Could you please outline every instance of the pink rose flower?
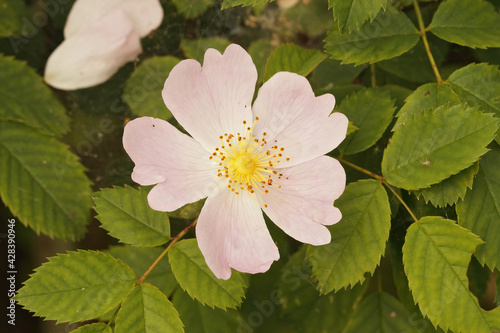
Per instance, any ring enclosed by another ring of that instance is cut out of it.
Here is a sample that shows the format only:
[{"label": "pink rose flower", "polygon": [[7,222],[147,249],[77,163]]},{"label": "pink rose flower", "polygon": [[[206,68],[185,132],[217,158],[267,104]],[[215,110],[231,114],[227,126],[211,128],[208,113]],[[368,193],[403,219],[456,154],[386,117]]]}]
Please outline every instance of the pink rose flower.
[{"label": "pink rose flower", "polygon": [[229,279],[232,268],[242,272],[255,273],[267,271],[272,262],[279,259],[279,252],[267,229],[262,211],[278,226],[292,237],[302,242],[317,245],[328,244],[332,238],[326,226],[339,222],[342,213],[332,205],[345,189],[345,171],[337,160],[323,155],[338,146],[346,135],[348,120],[342,113],[332,113],[335,102],[334,96],[327,94],[316,97],[307,79],[295,73],[279,72],[263,84],[252,108],[251,104],[257,78],[257,71],[248,53],[238,45],[232,44],[222,54],[211,48],[205,54],[203,66],[191,59],[181,61],[171,72],[165,83],[162,94],[166,105],[190,136],[182,133],[169,123],[160,119],[144,117],[130,121],[125,127],[123,139],[124,148],[135,164],[131,179],[142,185],[158,184],[148,194],[148,202],[153,209],[161,211],[173,211],[184,205],[208,197],[198,219],[196,234],[199,246],[208,266],[218,278]]},{"label": "pink rose flower", "polygon": [[49,57],[46,66],[44,78],[47,84],[59,89],[72,90],[91,87],[106,81],[126,63],[135,60],[142,51],[140,39],[148,34],[159,26],[163,18],[163,10],[158,0],[77,0],[70,11],[64,30],[65,39]]}]

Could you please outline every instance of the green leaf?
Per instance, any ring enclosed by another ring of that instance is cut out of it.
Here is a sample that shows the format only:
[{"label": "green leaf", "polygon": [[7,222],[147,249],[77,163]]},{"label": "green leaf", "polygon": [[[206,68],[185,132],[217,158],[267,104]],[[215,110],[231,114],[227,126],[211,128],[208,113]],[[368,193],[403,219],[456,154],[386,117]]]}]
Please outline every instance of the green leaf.
[{"label": "green leaf", "polygon": [[441,3],[434,15],[431,23],[427,29],[428,29],[437,36],[449,42],[474,48],[500,47],[500,15],[495,9],[493,5],[487,1],[481,0],[448,0]]},{"label": "green leaf", "polygon": [[36,316],[44,317],[48,320],[57,320],[57,322],[75,322],[93,319],[105,313],[120,303],[134,286],[136,278],[135,274],[127,265],[107,254],[101,252],[81,250],[77,252],[70,252],[52,257],[45,263],[38,267],[17,294],[16,299],[25,309],[34,312]]},{"label": "green leaf", "polygon": [[249,46],[248,51],[257,69],[258,75],[257,82],[262,82],[264,75],[266,65],[268,59],[271,53],[277,48],[271,44],[271,40],[263,38],[255,41]]},{"label": "green leaf", "polygon": [[468,268],[467,273],[467,277],[469,281],[469,288],[472,293],[479,299],[484,295],[488,287],[491,272],[487,266],[483,266],[478,262],[477,258],[473,256]]},{"label": "green leaf", "polygon": [[406,123],[409,119],[426,111],[445,105],[453,106],[462,103],[462,102],[458,95],[447,85],[435,83],[429,83],[423,85],[418,88],[409,96],[407,98],[404,105],[397,114],[397,120],[394,126],[393,131]]},{"label": "green leaf", "polygon": [[[308,333],[326,332],[331,333],[341,333],[346,325],[350,315],[361,299],[367,288],[369,283],[365,283],[362,285],[357,284],[352,289],[340,290],[335,293],[320,296],[310,275],[310,270],[306,256],[306,246],[302,246],[299,251],[292,255],[286,265],[283,267],[281,277],[279,280],[279,290],[272,294],[269,301],[260,301],[260,308],[271,308],[271,300],[275,303],[280,305],[282,318],[292,322],[299,332]],[[271,298],[276,295],[275,299]]]},{"label": "green leaf", "polygon": [[410,319],[408,314],[402,304],[392,296],[384,292],[378,291],[371,294],[360,303],[351,317],[343,333],[373,332],[396,333],[404,332],[407,333],[418,333],[419,331],[415,327]]},{"label": "green leaf", "polygon": [[318,290],[324,294],[364,281],[366,272],[373,273],[379,262],[384,252],[390,229],[390,209],[387,195],[380,182],[373,180],[360,180],[347,186],[342,196],[336,201],[336,205],[342,212],[342,220],[329,228],[333,239],[329,244],[322,246],[308,246],[307,255],[311,264],[313,274],[318,280]]},{"label": "green leaf", "polygon": [[102,227],[108,231],[110,235],[120,240],[121,242],[131,244],[135,246],[157,246],[166,243],[170,238],[170,226],[169,219],[166,213],[153,210],[149,205],[147,199],[147,191],[141,188],[138,190],[128,186],[123,187],[125,188],[115,187],[112,189],[102,189],[94,195],[95,210],[98,214],[97,217],[102,224]]},{"label": "green leaf", "polygon": [[326,44],[325,48],[332,58],[341,60],[345,63],[353,63],[357,65],[368,62],[372,63],[387,59],[393,58],[406,52],[416,45],[420,37],[416,28],[407,16],[403,13],[396,10],[389,6],[385,12],[380,12],[374,20],[366,23],[356,30],[351,33],[341,33],[335,27],[330,30],[325,40]]},{"label": "green leaf", "polygon": [[[160,247],[152,248],[140,248],[129,246],[113,246],[108,249],[107,253],[123,261],[133,269],[137,276],[142,276],[155,260],[160,256],[164,249]],[[171,270],[169,262],[166,260],[161,260],[150,274],[143,281],[158,287],[165,295],[170,296],[177,286],[177,282]]]},{"label": "green leaf", "polygon": [[495,144],[491,144],[491,151],[484,155],[479,164],[479,170],[473,184],[472,190],[467,191],[464,200],[457,203],[457,211],[459,224],[475,233],[485,241],[485,244],[479,246],[475,254],[476,257],[482,265],[486,264],[492,270],[495,268],[500,268],[500,167],[500,147]]},{"label": "green leaf", "polygon": [[0,193],[2,200],[17,217],[25,224],[34,229],[36,233],[43,233],[51,237],[75,240],[80,238],[86,233],[86,226],[90,218],[91,196],[90,182],[85,175],[83,166],[79,162],[77,157],[68,151],[67,147],[52,136],[43,134],[33,128],[17,122],[9,121],[0,121],[0,180]]},{"label": "green leaf", "polygon": [[427,203],[430,202],[437,207],[443,207],[457,203],[458,200],[464,198],[465,195],[468,188],[472,188],[473,181],[478,169],[479,164],[475,163],[470,167],[436,184],[434,184],[429,187],[417,191],[417,197],[421,194]]},{"label": "green leaf", "polygon": [[264,81],[266,81],[279,71],[286,71],[296,73],[305,76],[312,72],[317,65],[327,58],[327,55],[318,50],[302,48],[294,44],[283,44],[276,49],[269,57],[264,75]]},{"label": "green leaf", "polygon": [[403,248],[403,260],[411,291],[423,314],[429,317],[433,324],[441,326],[445,331],[449,329],[455,332],[492,332],[500,322],[499,308],[493,311],[487,312],[480,307],[477,300],[468,288],[468,280],[466,274],[471,255],[482,241],[475,235],[468,230],[457,225],[453,221],[444,219],[440,217],[426,216],[411,225],[408,230]]},{"label": "green leaf", "polygon": [[75,330],[71,331],[71,333],[113,333],[111,327],[109,327],[106,323],[98,322],[100,323],[96,323],[85,325],[80,327]]},{"label": "green leaf", "polygon": [[179,313],[181,319],[185,325],[186,332],[193,333],[227,332],[238,332],[239,326],[241,319],[239,313],[233,309],[224,310],[216,308],[210,308],[209,306],[205,306],[194,300],[186,293],[179,289],[178,288],[173,297],[172,302]]},{"label": "green leaf", "polygon": [[36,74],[35,70],[28,66],[24,62],[0,55],[0,94],[2,102],[0,105],[0,120],[16,120],[27,124],[45,133],[60,136],[69,130],[69,119],[66,114],[64,108],[52,94],[51,90],[44,84],[41,77]]},{"label": "green leaf", "polygon": [[115,333],[146,333],[169,332],[184,332],[183,325],[175,308],[165,295],[158,288],[146,283],[142,283],[134,288],[127,296],[121,307],[116,319]]},{"label": "green leaf", "polygon": [[338,25],[338,29],[344,33],[346,29],[350,34],[353,30],[357,30],[361,24],[368,20],[372,21],[374,19],[381,9],[385,10],[387,5],[387,0],[376,0],[372,1],[354,0],[329,0],[329,7],[333,8],[333,15]]},{"label": "green leaf", "polygon": [[498,127],[498,119],[492,117],[464,104],[460,104],[451,107],[443,106],[433,110],[427,110],[409,119],[396,130],[384,154],[382,162],[382,171],[387,181],[392,185],[409,190],[421,189],[437,183],[453,175],[470,166],[487,152],[486,146],[491,142]]},{"label": "green leaf", "polygon": [[378,89],[364,89],[349,96],[344,99],[338,109],[338,111],[346,115],[347,117],[359,130],[347,136],[345,140],[339,145],[339,150],[346,155],[358,153],[367,149],[377,142],[383,134],[393,119],[393,114],[395,110],[394,103],[390,96],[389,92]]},{"label": "green leaf", "polygon": [[123,94],[123,98],[130,108],[132,113],[138,116],[149,116],[168,120],[172,118],[172,114],[164,104],[161,92],[166,79],[173,67],[179,63],[181,59],[171,56],[164,56],[162,57],[154,57],[147,59],[139,65],[127,81]]},{"label": "green leaf", "polygon": [[26,6],[23,1],[15,0],[0,0],[0,38],[9,36],[20,31],[22,27],[22,18],[26,13]]},{"label": "green leaf", "polygon": [[221,280],[215,277],[215,276],[208,267],[195,239],[189,239],[178,242],[168,253],[169,260],[174,274],[181,287],[193,298],[198,300],[201,304],[206,304],[211,307],[215,306],[222,309],[231,308],[235,308],[241,304],[244,294],[245,283],[239,272],[233,271],[230,279],[226,280]]},{"label": "green leaf", "polygon": [[[287,23],[287,28],[291,26],[291,31],[287,31],[287,34],[298,34],[302,33],[307,35],[311,39],[315,39],[315,37],[323,36],[334,24],[332,17],[332,13],[331,9],[327,9],[324,1],[299,1],[290,8],[284,9],[284,19],[289,20]],[[293,2],[287,1],[291,4]]]},{"label": "green leaf", "polygon": [[327,89],[339,84],[347,84],[353,82],[366,67],[367,66],[358,66],[343,64],[339,61],[334,59],[326,59],[316,67],[312,73],[311,83],[315,89]]},{"label": "green leaf", "polygon": [[240,6],[238,5],[247,6],[251,6],[260,5],[264,4],[268,2],[275,1],[273,0],[223,0],[221,9],[225,9],[229,7]]},{"label": "green leaf", "polygon": [[211,38],[205,38],[193,40],[182,39],[181,44],[181,48],[186,56],[186,57],[194,59],[203,64],[204,55],[206,51],[210,48],[215,49],[222,53],[223,53],[226,48],[231,44],[229,40],[223,38],[217,37]]},{"label": "green leaf", "polygon": [[195,18],[199,16],[205,12],[209,7],[213,5],[214,0],[172,0],[177,9],[179,13],[183,14],[187,19]]}]

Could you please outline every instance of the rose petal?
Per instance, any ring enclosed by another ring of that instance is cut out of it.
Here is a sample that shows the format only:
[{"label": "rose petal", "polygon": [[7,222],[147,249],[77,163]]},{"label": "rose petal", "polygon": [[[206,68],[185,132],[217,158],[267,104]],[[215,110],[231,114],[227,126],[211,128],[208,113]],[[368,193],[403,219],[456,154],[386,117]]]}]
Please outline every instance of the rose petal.
[{"label": "rose petal", "polygon": [[77,0],[72,7],[67,20],[64,31],[65,39],[86,31],[97,21],[111,12],[117,9],[124,9],[133,22],[134,30],[141,38],[147,35],[160,25],[163,18],[163,10],[159,1],[155,0]]},{"label": "rose petal", "polygon": [[279,252],[268,231],[259,205],[251,198],[247,191],[243,191],[239,196],[228,190],[224,190],[215,196],[208,198],[200,214],[196,228],[196,234],[199,246],[208,266],[217,277],[223,279],[228,279],[231,274],[231,267],[242,272],[255,273],[264,272],[268,270],[272,262],[279,259]]},{"label": "rose petal", "polygon": [[131,121],[125,126],[123,141],[124,148],[136,165],[132,174],[132,179],[142,185],[150,185],[160,183],[149,192],[148,200],[151,207],[156,210],[163,211],[172,211],[184,205],[201,199],[216,191],[219,184],[217,173],[217,166],[212,165],[208,158],[210,154],[203,149],[196,141],[179,131],[166,121],[149,117],[142,117]]},{"label": "rose petal", "polygon": [[[330,225],[339,221],[342,215],[338,208],[333,206],[333,202],[341,195],[345,188],[346,176],[343,168],[337,160],[326,156],[322,156],[315,159],[293,167],[280,169],[281,178],[276,180],[267,194],[259,194],[259,202],[268,206],[264,211],[275,224],[292,237],[302,242],[317,245],[329,244],[331,238],[330,231],[322,225]],[[281,188],[276,187],[281,184]]]},{"label": "rose petal", "polygon": [[267,133],[266,140],[274,145],[285,148],[284,157],[290,158],[289,162],[276,165],[276,167],[290,167],[323,155],[338,146],[346,136],[348,121],[345,115],[338,113],[330,114],[335,104],[335,100],[332,94],[326,94],[316,97],[307,79],[295,73],[279,72],[266,82],[260,89],[253,107],[254,115],[260,119],[255,126],[254,134],[261,138],[263,132]]},{"label": "rose petal", "polygon": [[139,37],[133,30],[133,23],[124,10],[117,10],[106,15],[85,32],[74,36],[64,41],[50,56],[47,62],[44,79],[50,85],[60,89],[71,90],[90,87],[104,82],[108,79],[124,64],[135,59],[142,51]]},{"label": "rose petal", "polygon": [[245,50],[236,44],[229,45],[223,55],[211,48],[206,52],[203,67],[197,62],[193,60],[185,60],[180,62],[170,73],[166,81],[162,94],[166,105],[176,119],[191,135],[195,139],[203,145],[207,150],[212,151],[216,147],[220,146],[219,136],[228,133],[235,134],[243,130],[243,120],[252,121],[251,106],[257,76],[257,72],[251,58]]}]

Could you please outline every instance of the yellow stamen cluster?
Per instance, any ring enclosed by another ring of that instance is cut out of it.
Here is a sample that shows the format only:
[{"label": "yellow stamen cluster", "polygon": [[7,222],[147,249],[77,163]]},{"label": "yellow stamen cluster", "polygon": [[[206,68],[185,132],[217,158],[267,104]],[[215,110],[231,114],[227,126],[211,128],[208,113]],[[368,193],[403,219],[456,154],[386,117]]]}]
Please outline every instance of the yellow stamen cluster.
[{"label": "yellow stamen cluster", "polygon": [[273,186],[282,187],[274,182],[282,177],[278,171],[274,169],[275,165],[291,160],[288,158],[284,157],[285,148],[277,146],[277,140],[271,147],[266,139],[267,133],[262,133],[262,137],[258,138],[252,133],[255,123],[260,118],[256,117],[254,122],[250,127],[244,120],[242,133],[231,134],[227,133],[219,136],[221,146],[216,148],[209,159],[218,163],[217,176],[227,179],[229,189],[237,195],[245,190],[252,194],[256,191],[265,194],[269,192],[268,187]]}]

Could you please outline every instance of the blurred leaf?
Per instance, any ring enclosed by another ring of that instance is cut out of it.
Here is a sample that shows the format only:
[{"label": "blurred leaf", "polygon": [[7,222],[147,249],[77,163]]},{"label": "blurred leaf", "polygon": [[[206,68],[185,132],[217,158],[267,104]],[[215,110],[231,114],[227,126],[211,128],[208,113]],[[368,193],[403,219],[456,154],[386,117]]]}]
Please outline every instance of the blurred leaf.
[{"label": "blurred leaf", "polygon": [[232,7],[240,5],[245,6],[255,5],[259,5],[264,4],[268,2],[275,1],[273,0],[222,0],[222,8],[220,9],[225,9],[229,7]]},{"label": "blurred leaf", "polygon": [[383,134],[393,119],[393,114],[395,109],[394,102],[391,98],[389,92],[375,89],[365,89],[351,95],[344,99],[338,109],[338,111],[346,115],[347,117],[359,130],[347,136],[345,140],[340,144],[339,149],[342,154],[351,155],[363,151],[370,147],[377,142]]},{"label": "blurred leaf", "polygon": [[339,84],[347,84],[353,82],[366,67],[367,66],[358,66],[343,64],[338,60],[332,59],[326,59],[313,70],[312,74],[311,83],[314,88],[327,89]]},{"label": "blurred leaf", "polygon": [[33,312],[37,316],[44,317],[48,320],[57,320],[57,322],[75,322],[93,319],[105,313],[120,303],[134,286],[136,278],[135,274],[127,265],[107,254],[101,252],[80,250],[76,252],[70,252],[52,257],[35,271],[18,292],[16,299],[25,309]]},{"label": "blurred leaf", "polygon": [[177,289],[173,296],[172,302],[179,313],[182,321],[185,325],[186,332],[191,333],[230,332],[238,332],[238,329],[241,319],[238,312],[233,309],[224,310],[203,305],[197,301],[193,300],[188,294],[179,289]]},{"label": "blurred leaf", "polygon": [[392,185],[409,190],[421,189],[440,182],[470,166],[487,152],[486,146],[493,140],[499,121],[488,114],[484,114],[475,108],[471,108],[464,104],[460,104],[451,107],[443,106],[433,110],[427,110],[409,119],[396,130],[384,154],[382,165],[382,171],[387,181]]},{"label": "blurred leaf", "polygon": [[300,1],[295,5],[285,11],[284,16],[288,19],[290,24],[295,25],[300,32],[304,33],[309,37],[315,37],[323,34],[332,27],[334,23],[332,19],[332,14],[331,10],[328,10],[325,0],[312,0],[308,1]]},{"label": "blurred leaf", "polygon": [[453,221],[444,219],[440,217],[426,216],[410,226],[403,249],[403,260],[411,291],[423,314],[429,317],[434,325],[438,325],[445,329],[449,329],[455,332],[490,332],[499,328],[500,321],[499,308],[493,311],[487,312],[480,307],[477,300],[468,289],[468,280],[466,274],[471,255],[482,241],[475,235],[468,230],[457,225]]},{"label": "blurred leaf", "polygon": [[350,315],[360,300],[367,288],[368,282],[362,285],[356,284],[352,289],[340,290],[335,293],[331,293],[327,295],[320,296],[310,275],[310,270],[306,258],[306,251],[307,247],[304,244],[289,260],[282,270],[279,287],[276,296],[280,295],[279,299],[273,299],[262,301],[260,305],[263,309],[266,302],[274,301],[275,303],[280,304],[282,316],[288,321],[293,322],[295,327],[300,328],[298,332],[309,333],[325,332],[334,333],[341,333],[346,325]]},{"label": "blurred leaf", "polygon": [[463,199],[468,188],[472,188],[473,181],[478,169],[479,164],[475,163],[470,167],[436,184],[434,184],[427,188],[422,189],[417,192],[417,197],[421,194],[426,202],[431,202],[434,206],[439,207],[455,204],[459,199]]},{"label": "blurred leaf", "polygon": [[[155,260],[160,256],[164,249],[160,247],[150,248],[141,248],[124,245],[110,247],[107,251],[109,254],[123,261],[133,269],[137,276],[142,276]],[[177,286],[177,282],[171,270],[169,262],[166,260],[161,260],[150,274],[146,277],[144,281],[157,287],[167,296],[170,296]]]},{"label": "blurred leaf", "polygon": [[476,257],[482,265],[486,264],[492,271],[495,267],[500,269],[500,164],[500,147],[492,143],[490,151],[481,158],[479,165],[479,170],[473,184],[472,190],[468,190],[463,201],[460,201],[457,205],[458,220],[459,224],[475,233],[486,243],[479,246],[475,254]]},{"label": "blurred leaf", "polygon": [[113,333],[111,327],[109,327],[106,323],[100,322],[98,323],[88,324],[80,327],[77,329],[70,332],[72,333]]},{"label": "blurred leaf", "polygon": [[342,60],[342,63],[353,63],[357,65],[368,62],[372,63],[396,57],[406,52],[415,46],[420,37],[416,28],[407,16],[403,13],[396,10],[389,6],[385,12],[380,12],[372,22],[368,22],[362,25],[359,29],[349,33],[341,33],[335,27],[330,30],[325,40],[326,44],[325,49],[334,59]]},{"label": "blurred leaf", "polygon": [[168,120],[172,118],[172,114],[165,105],[162,96],[162,91],[164,83],[172,68],[179,63],[180,59],[170,56],[164,56],[162,57],[154,57],[147,59],[139,65],[127,81],[123,95],[123,100],[127,103],[130,108],[132,113],[138,116],[148,116]]},{"label": "blurred leaf", "polygon": [[214,0],[173,0],[174,5],[177,7],[179,13],[183,14],[187,18],[195,18],[199,16],[205,12],[209,7],[213,5]]},{"label": "blurred leaf", "polygon": [[414,326],[402,304],[392,296],[384,292],[378,291],[371,294],[361,302],[351,316],[347,325],[343,333],[373,332],[396,333],[404,332],[407,333],[415,333],[420,332]]},{"label": "blurred leaf", "polygon": [[490,278],[490,270],[485,266],[483,267],[478,261],[475,256],[472,256],[471,261],[467,270],[467,278],[469,281],[469,288],[472,293],[479,299],[484,295],[487,289]]},{"label": "blurred leaf", "polygon": [[341,221],[334,225],[329,227],[333,239],[329,244],[321,246],[308,246],[307,253],[312,269],[312,273],[318,280],[318,289],[321,294],[326,294],[334,290],[339,290],[365,280],[364,274],[368,272],[373,273],[378,264],[384,252],[390,229],[390,209],[387,195],[381,183],[375,180],[362,180],[349,184],[340,198],[336,200],[335,204],[341,211],[343,216]]},{"label": "blurred leaf", "polygon": [[23,14],[26,14],[26,6],[24,1],[14,0],[0,0],[0,38],[8,36],[14,33],[18,33],[21,29],[22,25],[22,20]]},{"label": "blurred leaf", "polygon": [[147,199],[147,192],[141,188],[138,190],[128,186],[123,187],[115,187],[111,189],[102,189],[94,195],[95,210],[98,214],[97,217],[102,224],[102,228],[106,229],[112,237],[118,238],[121,242],[131,244],[135,246],[144,246],[148,247],[157,246],[166,243],[170,238],[170,228],[169,219],[166,213],[153,210],[149,205]]},{"label": "blurred leaf", "polygon": [[212,38],[206,38],[191,40],[186,39],[182,39],[181,44],[181,48],[188,59],[189,58],[194,59],[203,64],[204,55],[206,51],[210,48],[215,49],[222,53],[224,52],[227,47],[231,44],[229,40],[223,38],[217,37]]},{"label": "blurred leaf", "polygon": [[481,0],[448,0],[441,3],[434,15],[431,23],[427,29],[439,37],[449,42],[474,48],[500,47],[500,15],[495,9],[493,5],[487,1]]},{"label": "blurred leaf", "polygon": [[116,318],[115,333],[146,333],[169,332],[184,332],[183,325],[175,308],[165,295],[155,287],[147,283],[142,283],[134,288],[127,296],[120,309]]},{"label": "blurred leaf", "polygon": [[421,86],[417,89],[409,96],[407,98],[404,105],[397,114],[397,120],[394,126],[393,131],[397,130],[400,126],[404,125],[409,119],[426,111],[445,105],[453,106],[462,103],[462,102],[458,95],[448,85],[433,83],[429,83]]},{"label": "blurred leaf", "polygon": [[326,59],[327,55],[318,50],[302,48],[294,44],[283,44],[276,49],[269,57],[264,75],[264,81],[266,81],[278,72],[283,71],[291,72],[306,76],[313,71],[316,66]]},{"label": "blurred leaf", "polygon": [[90,182],[84,173],[84,168],[79,162],[76,156],[69,152],[65,145],[52,136],[43,134],[36,130],[21,123],[10,121],[0,121],[0,187],[0,193],[3,201],[13,214],[19,217],[20,221],[34,230],[37,234],[41,232],[51,237],[74,240],[79,239],[85,234],[87,224],[90,218],[91,198]]},{"label": "blurred leaf", "polygon": [[0,120],[16,120],[27,124],[48,134],[59,136],[69,131],[69,119],[66,114],[65,109],[53,95],[49,88],[44,84],[41,77],[37,75],[33,69],[28,66],[24,62],[18,61],[11,57],[5,57],[0,54],[0,94],[2,97],[0,107]]},{"label": "blurred leaf", "polygon": [[387,0],[374,0],[369,2],[361,0],[328,0],[329,8],[333,8],[333,16],[338,25],[338,29],[342,32],[346,32],[351,33],[353,30],[357,30],[366,20],[374,21],[373,20],[381,9],[385,10],[387,5]]},{"label": "blurred leaf", "polygon": [[492,64],[500,65],[500,48],[489,48],[487,49],[475,49],[474,52],[476,56],[480,62],[486,62]]},{"label": "blurred leaf", "polygon": [[222,309],[231,308],[235,308],[241,304],[244,294],[245,283],[239,272],[233,271],[230,279],[226,280],[221,280],[215,277],[208,267],[195,239],[183,240],[174,245],[168,253],[168,255],[172,270],[181,287],[193,298],[197,299],[201,304],[205,304],[211,307],[215,306]]},{"label": "blurred leaf", "polygon": [[271,44],[271,40],[263,38],[255,41],[249,46],[248,51],[257,69],[258,75],[258,83],[262,82],[268,58],[276,48],[276,47]]}]

